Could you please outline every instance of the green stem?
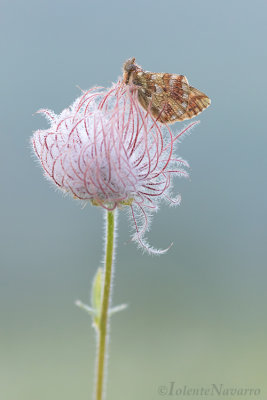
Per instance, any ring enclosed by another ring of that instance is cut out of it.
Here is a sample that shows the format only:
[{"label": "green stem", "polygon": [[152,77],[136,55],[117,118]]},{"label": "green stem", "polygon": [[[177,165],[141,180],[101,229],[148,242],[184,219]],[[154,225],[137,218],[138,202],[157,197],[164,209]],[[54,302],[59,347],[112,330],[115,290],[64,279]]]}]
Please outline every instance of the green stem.
[{"label": "green stem", "polygon": [[98,342],[97,365],[96,388],[96,400],[103,400],[103,392],[105,369],[106,353],[108,333],[108,312],[110,299],[111,289],[112,273],[112,269],[114,246],[115,217],[113,211],[107,211],[106,239],[105,271],[104,282],[104,286],[102,296],[101,314],[100,317],[98,333]]}]

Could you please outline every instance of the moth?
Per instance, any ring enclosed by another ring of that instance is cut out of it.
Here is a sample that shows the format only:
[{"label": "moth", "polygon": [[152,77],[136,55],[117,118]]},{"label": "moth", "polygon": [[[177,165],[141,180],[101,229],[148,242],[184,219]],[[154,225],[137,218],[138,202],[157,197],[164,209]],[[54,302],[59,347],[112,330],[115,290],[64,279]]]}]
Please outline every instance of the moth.
[{"label": "moth", "polygon": [[135,62],[135,58],[131,58],[124,63],[123,68],[123,80],[124,84],[129,85],[133,90],[137,90],[138,100],[142,107],[153,115],[159,122],[166,124],[170,124],[175,122],[193,118],[200,113],[210,105],[211,101],[209,97],[197,89],[189,85],[187,78],[183,75],[164,73],[156,73],[145,71]]}]

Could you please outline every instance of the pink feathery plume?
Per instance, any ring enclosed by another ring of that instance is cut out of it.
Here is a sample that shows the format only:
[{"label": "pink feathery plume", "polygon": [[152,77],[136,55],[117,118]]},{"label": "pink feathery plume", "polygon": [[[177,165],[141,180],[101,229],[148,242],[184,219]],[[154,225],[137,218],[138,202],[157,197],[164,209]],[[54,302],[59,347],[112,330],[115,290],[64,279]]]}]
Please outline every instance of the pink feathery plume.
[{"label": "pink feathery plume", "polygon": [[32,138],[32,145],[46,176],[62,190],[70,194],[77,199],[97,205],[109,210],[113,210],[118,207],[128,208],[134,223],[135,231],[133,238],[146,250],[157,254],[166,251],[154,249],[147,244],[144,239],[144,234],[148,230],[151,214],[157,210],[160,201],[164,200],[172,204],[180,204],[180,195],[173,198],[171,193],[173,177],[178,176],[188,177],[185,169],[189,164],[175,155],[175,148],[179,138],[190,130],[197,122],[191,123],[175,136],[168,126],[160,123],[153,118],[150,113],[142,108],[137,99],[136,93],[118,82],[108,89],[94,88],[84,93],[71,106],[58,115],[48,110],[40,110],[48,119],[50,123],[50,129],[36,131]]}]

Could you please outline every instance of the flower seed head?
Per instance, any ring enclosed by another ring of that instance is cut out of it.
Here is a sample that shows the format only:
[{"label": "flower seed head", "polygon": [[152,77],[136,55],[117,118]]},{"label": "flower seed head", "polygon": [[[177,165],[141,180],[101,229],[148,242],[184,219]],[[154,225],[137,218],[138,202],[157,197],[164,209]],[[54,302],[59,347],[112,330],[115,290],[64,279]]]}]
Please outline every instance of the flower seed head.
[{"label": "flower seed head", "polygon": [[141,107],[136,97],[136,93],[127,86],[119,82],[110,88],[105,90],[94,88],[84,93],[68,108],[58,115],[48,110],[39,110],[49,119],[50,127],[45,130],[39,130],[34,133],[32,139],[33,148],[40,162],[46,176],[59,188],[76,198],[110,210],[127,205],[130,210],[134,221],[135,231],[134,239],[139,241],[146,250],[153,251],[144,241],[143,236],[149,225],[149,217],[153,211],[157,210],[160,200],[164,199],[172,204],[179,203],[179,197],[172,199],[171,192],[173,176],[188,176],[186,170],[187,162],[176,156],[174,151],[179,137],[197,123],[192,123],[177,135],[173,135],[169,127],[157,122],[150,114]]}]

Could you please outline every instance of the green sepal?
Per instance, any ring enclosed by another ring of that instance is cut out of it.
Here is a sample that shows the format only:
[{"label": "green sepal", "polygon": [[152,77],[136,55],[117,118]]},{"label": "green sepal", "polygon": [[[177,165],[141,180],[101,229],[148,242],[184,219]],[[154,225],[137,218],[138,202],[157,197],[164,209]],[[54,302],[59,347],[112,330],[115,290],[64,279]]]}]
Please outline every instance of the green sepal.
[{"label": "green sepal", "polygon": [[[84,310],[92,317],[93,321],[93,325],[98,331],[99,327],[99,324],[101,316],[102,301],[102,297],[104,281],[104,273],[102,268],[98,268],[93,280],[92,286],[91,297],[91,306],[88,305],[78,300],[75,303],[77,306]],[[123,310],[127,308],[127,304],[121,304],[123,305],[116,306],[109,309],[108,312],[109,317],[118,312]]]},{"label": "green sepal", "polygon": [[91,302],[92,308],[94,311],[94,324],[98,327],[100,319],[102,302],[103,284],[103,270],[102,268],[98,268],[98,269],[93,280],[91,296]]}]

